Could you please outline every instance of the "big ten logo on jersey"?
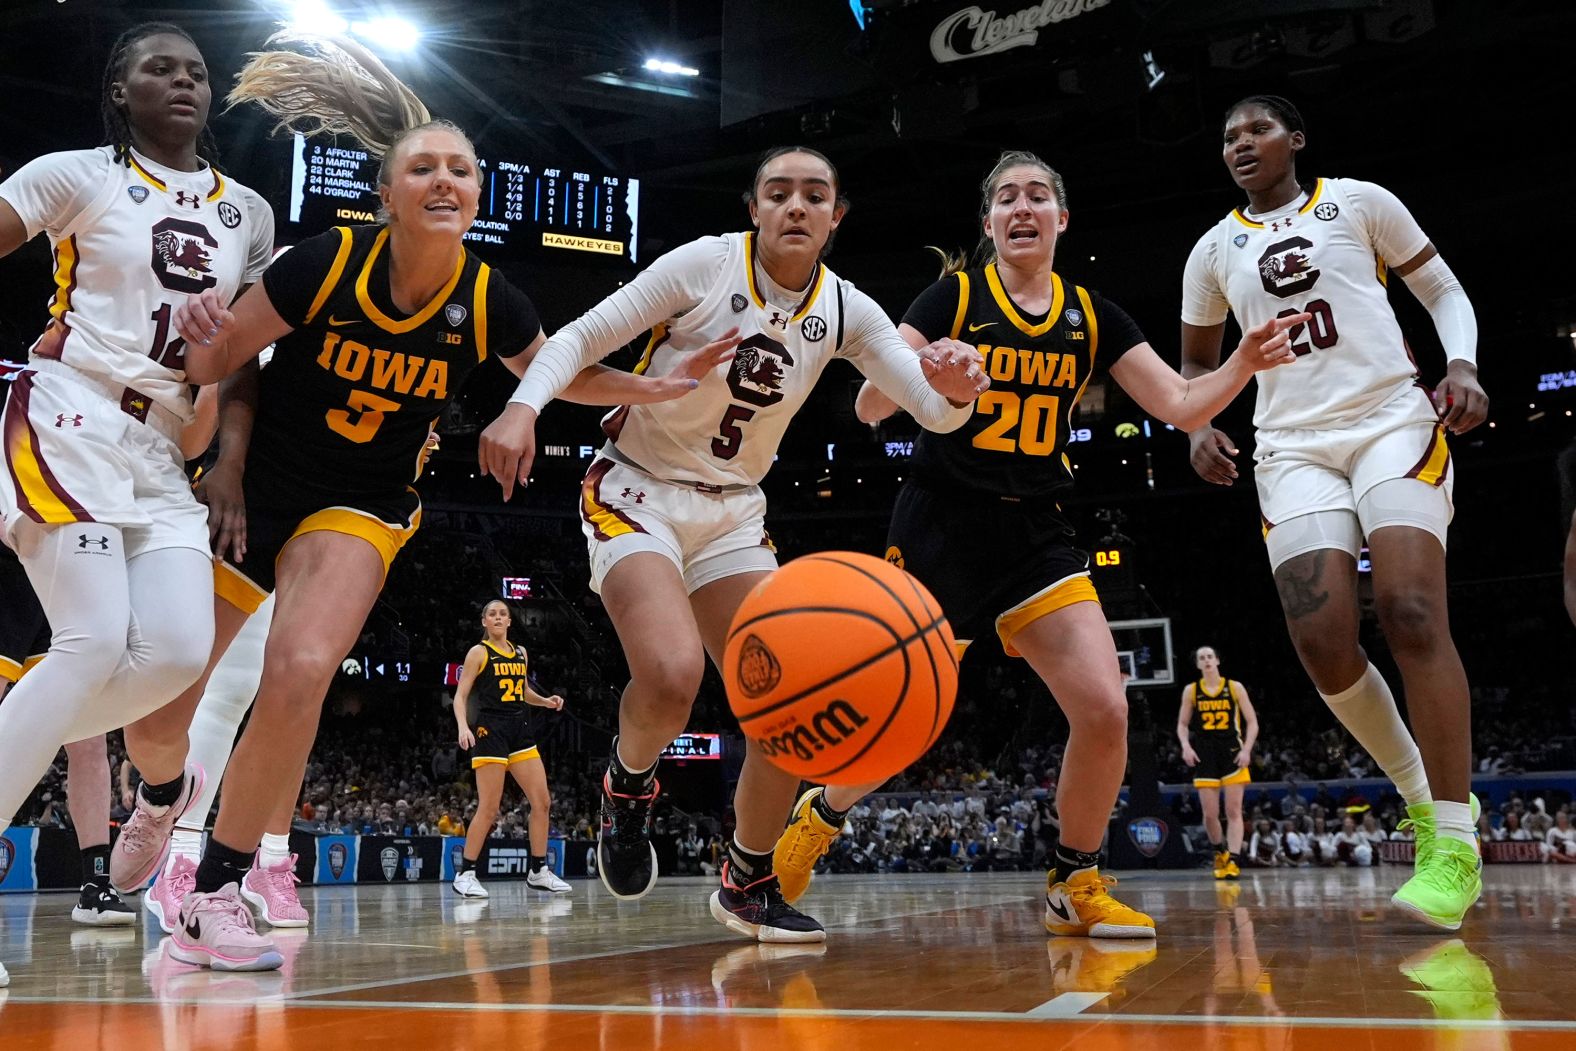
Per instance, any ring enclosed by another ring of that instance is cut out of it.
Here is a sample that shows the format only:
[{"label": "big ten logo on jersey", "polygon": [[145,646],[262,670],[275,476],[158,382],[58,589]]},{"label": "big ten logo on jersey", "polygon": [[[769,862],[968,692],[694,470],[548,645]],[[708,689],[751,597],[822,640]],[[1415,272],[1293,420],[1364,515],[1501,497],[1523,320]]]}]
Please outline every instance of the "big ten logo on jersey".
[{"label": "big ten logo on jersey", "polygon": [[[446,360],[371,347],[356,340],[344,339],[340,334],[329,332],[324,335],[323,349],[316,360],[320,367],[356,384],[366,383],[376,390],[395,392],[412,397],[445,400],[448,396],[448,364]],[[329,410],[325,418],[330,429],[356,443],[366,443],[377,432],[386,413],[398,410],[401,403],[362,389],[350,391],[347,408]]]},{"label": "big ten logo on jersey", "polygon": [[786,370],[794,366],[794,359],[784,344],[764,333],[757,333],[740,342],[726,379],[733,397],[745,405],[730,404],[719,424],[718,435],[711,440],[712,455],[725,460],[734,458],[742,445],[743,435],[740,425],[752,419],[758,409],[772,406],[784,400],[783,383],[786,377]]},{"label": "big ten logo on jersey", "polygon": [[167,218],[152,226],[152,248],[151,267],[161,285],[172,291],[195,294],[216,286],[218,279],[211,271],[212,252],[218,248],[218,243],[201,223],[189,220]]}]

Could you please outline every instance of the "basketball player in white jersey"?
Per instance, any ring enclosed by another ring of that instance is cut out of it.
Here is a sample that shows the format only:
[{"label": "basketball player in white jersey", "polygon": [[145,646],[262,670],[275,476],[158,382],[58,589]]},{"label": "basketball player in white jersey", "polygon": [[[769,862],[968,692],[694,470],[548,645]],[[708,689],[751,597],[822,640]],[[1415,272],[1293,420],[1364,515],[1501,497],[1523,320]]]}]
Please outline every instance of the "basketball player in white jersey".
[{"label": "basketball player in white jersey", "polygon": [[[139,25],[117,40],[105,72],[103,101],[107,146],[35,159],[0,184],[0,256],[43,231],[53,244],[56,288],[44,333],[30,349],[29,370],[15,380],[2,419],[4,470],[0,470],[0,537],[15,549],[54,629],[49,656],[11,692],[0,712],[0,811],[9,819],[62,744],[122,726],[165,704],[201,673],[213,634],[213,579],[205,511],[190,492],[177,442],[194,409],[184,370],[184,343],[173,330],[172,317],[187,297],[209,290],[227,302],[258,277],[272,252],[273,217],[259,196],[218,172],[206,123],[211,95],[204,58],[181,29],[158,23]],[[202,772],[192,767],[166,783],[143,785],[133,821],[171,824],[201,788]]]},{"label": "basketball player in white jersey", "polygon": [[[735,359],[705,376],[681,408],[651,404],[617,410],[603,421],[610,440],[589,470],[579,497],[594,589],[602,595],[632,671],[620,706],[620,728],[605,781],[596,869],[607,890],[623,899],[648,893],[658,874],[648,831],[660,752],[685,728],[708,654],[720,664],[730,620],[746,593],[778,564],[764,526],[765,500],[758,483],[769,470],[784,432],[828,362],[837,356],[851,361],[927,427],[944,430],[962,426],[986,381],[974,349],[946,340],[916,357],[879,307],[820,261],[846,209],[835,170],[824,155],[796,147],[770,151],[757,171],[747,200],[756,231],[701,238],[664,256],[626,286],[548,340],[528,369],[510,405],[481,438],[480,461],[508,495],[529,470],[536,417],[577,372],[649,329],[652,336],[637,371],[660,375],[672,369],[676,355],[727,336],[739,342]],[[772,870],[772,852],[795,797],[798,779],[771,765],[751,746],[734,799],[738,825],[711,909],[714,918],[738,933],[767,942],[822,941],[824,928],[785,902]]]},{"label": "basketball player in white jersey", "polygon": [[[1455,930],[1482,889],[1470,790],[1470,715],[1467,678],[1451,639],[1446,610],[1445,541],[1452,510],[1452,473],[1446,434],[1467,432],[1486,418],[1487,399],[1476,377],[1476,319],[1465,292],[1417,222],[1394,195],[1375,184],[1348,179],[1320,179],[1305,187],[1296,178],[1295,160],[1306,141],[1301,115],[1283,98],[1255,95],[1233,106],[1225,118],[1223,160],[1249,200],[1200,238],[1186,263],[1181,330],[1185,373],[1198,374],[1215,368],[1228,311],[1245,327],[1299,310],[1312,316],[1291,331],[1297,362],[1258,377],[1256,481],[1270,562],[1294,644],[1310,677],[1338,718],[1398,786],[1417,836],[1416,874],[1395,894],[1393,903],[1435,926]],[[1388,273],[1400,276],[1431,314],[1449,363],[1446,378],[1429,398],[1387,298]],[[1392,692],[1359,645],[1356,558],[1365,540],[1371,551],[1378,618],[1402,675],[1416,743],[1399,716]],[[1194,466],[1206,480],[1229,485],[1236,475],[1230,438],[1209,426],[1192,432]]]}]

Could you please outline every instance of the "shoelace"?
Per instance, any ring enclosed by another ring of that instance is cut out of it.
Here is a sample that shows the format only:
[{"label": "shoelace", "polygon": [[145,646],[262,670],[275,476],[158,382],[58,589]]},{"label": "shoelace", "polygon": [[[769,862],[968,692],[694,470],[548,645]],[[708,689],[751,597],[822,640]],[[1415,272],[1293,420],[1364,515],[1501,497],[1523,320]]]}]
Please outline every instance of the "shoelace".
[{"label": "shoelace", "polygon": [[825,850],[825,844],[832,839],[832,835],[821,832],[807,816],[804,820],[805,831],[794,838],[789,854],[790,864],[802,864],[807,861],[812,862],[820,857]]},{"label": "shoelace", "polygon": [[1477,875],[1476,857],[1470,860],[1456,852],[1442,854],[1443,860],[1434,862],[1419,875],[1428,882],[1436,884],[1448,884],[1452,890],[1465,889]]},{"label": "shoelace", "polygon": [[296,897],[294,886],[300,882],[294,867],[296,859],[296,855],[291,855],[291,863],[289,868],[273,868],[264,870],[264,878],[275,892],[288,897]]},{"label": "shoelace", "polygon": [[613,836],[620,847],[639,847],[648,837],[647,830],[652,808],[659,791],[659,783],[653,779],[647,793],[639,796],[630,796],[617,794],[608,789],[608,797],[613,803]]},{"label": "shoelace", "polygon": [[1073,886],[1069,886],[1069,893],[1072,897],[1084,900],[1093,900],[1109,897],[1109,888],[1116,886],[1120,881],[1115,877],[1100,872],[1095,882]]},{"label": "shoelace", "polygon": [[241,929],[248,933],[255,933],[249,907],[237,898],[215,894],[204,899],[194,912],[203,914],[206,921],[215,922],[221,932],[236,929]]}]

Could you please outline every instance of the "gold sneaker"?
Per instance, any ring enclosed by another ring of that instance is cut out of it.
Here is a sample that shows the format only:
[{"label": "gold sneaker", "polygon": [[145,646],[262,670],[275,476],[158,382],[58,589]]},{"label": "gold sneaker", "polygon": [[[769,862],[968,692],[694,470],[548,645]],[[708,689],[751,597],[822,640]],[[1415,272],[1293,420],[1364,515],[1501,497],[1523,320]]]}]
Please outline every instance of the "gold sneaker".
[{"label": "gold sneaker", "polygon": [[1054,870],[1048,878],[1044,924],[1048,933],[1058,936],[1078,936],[1104,938],[1153,938],[1156,933],[1152,918],[1119,902],[1110,895],[1108,888],[1117,884],[1115,877],[1103,875],[1092,868],[1075,873],[1067,882],[1054,882]]},{"label": "gold sneaker", "polygon": [[821,857],[825,855],[840,833],[842,828],[832,826],[815,813],[812,803],[825,789],[816,787],[803,794],[794,806],[790,822],[775,846],[773,865],[784,900],[792,904],[805,894],[812,880],[814,867]]}]

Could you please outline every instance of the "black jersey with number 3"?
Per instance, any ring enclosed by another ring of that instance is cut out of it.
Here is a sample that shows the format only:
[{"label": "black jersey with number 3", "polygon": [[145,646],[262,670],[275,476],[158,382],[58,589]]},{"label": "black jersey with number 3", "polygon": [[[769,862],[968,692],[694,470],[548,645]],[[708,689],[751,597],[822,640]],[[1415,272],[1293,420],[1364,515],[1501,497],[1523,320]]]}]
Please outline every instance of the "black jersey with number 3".
[{"label": "black jersey with number 3", "polygon": [[418,476],[428,433],[472,370],[491,352],[507,358],[523,351],[541,331],[536,312],[527,297],[466,249],[458,253],[452,274],[427,304],[408,317],[391,305],[389,229],[380,226],[337,227],[293,247],[264,272],[263,283],[273,307],[295,330],[280,340],[269,366],[260,374],[260,396],[247,465],[248,492],[266,479],[265,491],[293,503],[302,488],[359,496],[402,492]]},{"label": "black jersey with number 3", "polygon": [[977,401],[975,412],[962,428],[945,434],[922,431],[915,443],[912,468],[917,479],[934,487],[985,491],[997,495],[1033,498],[1055,496],[1073,485],[1072,465],[1066,453],[1074,409],[1090,379],[1145,339],[1135,324],[1115,303],[1052,274],[1051,307],[1044,315],[1029,314],[1014,303],[1003,286],[994,264],[945,276],[920,295],[903,319],[930,340],[950,337],[977,346],[992,385]]},{"label": "black jersey with number 3", "polygon": [[524,649],[511,644],[512,652],[498,649],[490,642],[482,642],[485,660],[473,686],[472,695],[477,698],[478,712],[524,712],[528,689],[528,659]]}]

